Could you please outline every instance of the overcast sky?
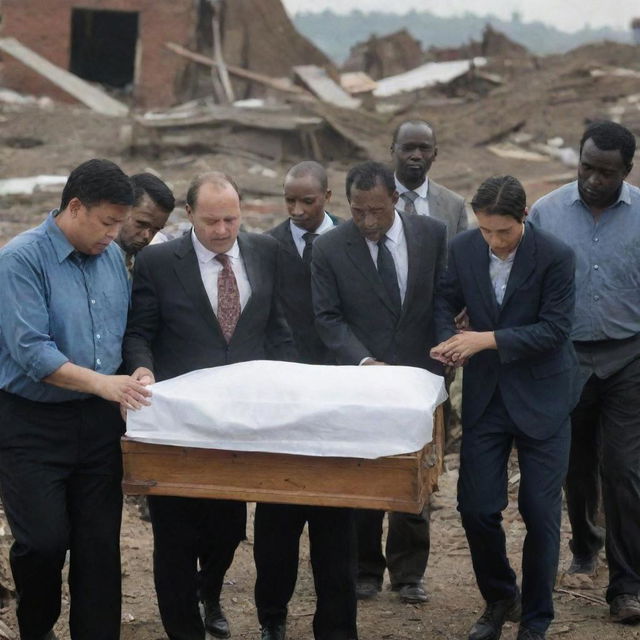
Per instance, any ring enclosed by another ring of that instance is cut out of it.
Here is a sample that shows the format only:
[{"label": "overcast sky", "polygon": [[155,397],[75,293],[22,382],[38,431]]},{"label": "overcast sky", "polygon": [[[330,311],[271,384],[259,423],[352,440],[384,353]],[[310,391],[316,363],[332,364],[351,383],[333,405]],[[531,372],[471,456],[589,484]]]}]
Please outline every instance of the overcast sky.
[{"label": "overcast sky", "polygon": [[387,0],[283,0],[285,7],[292,13],[299,11],[320,11],[328,8],[340,13],[347,13],[354,9],[365,11],[393,11],[399,13],[404,13],[412,9],[427,10],[439,15],[455,15],[469,12],[481,15],[491,13],[501,18],[509,19],[514,11],[519,11],[524,21],[542,21],[567,31],[580,30],[587,22],[593,27],[606,25],[621,29],[628,29],[631,17],[640,16],[640,3],[636,0],[617,0],[611,4],[604,0],[396,0],[391,1]]}]

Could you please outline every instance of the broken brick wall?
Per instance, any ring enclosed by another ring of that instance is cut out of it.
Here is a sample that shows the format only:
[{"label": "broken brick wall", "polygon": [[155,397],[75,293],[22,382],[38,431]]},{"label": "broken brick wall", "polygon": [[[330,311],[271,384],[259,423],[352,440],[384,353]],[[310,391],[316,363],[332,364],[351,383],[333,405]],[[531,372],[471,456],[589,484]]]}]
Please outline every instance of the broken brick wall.
[{"label": "broken brick wall", "polygon": [[[181,100],[184,83],[184,75],[189,63],[166,49],[163,44],[169,40],[190,47],[193,47],[198,0],[2,0],[2,37],[13,37],[53,63],[68,70],[70,65],[72,9],[81,9],[138,12],[138,43],[135,86],[133,92],[134,105],[138,107],[158,107],[169,106]],[[44,78],[7,54],[2,54],[2,84],[24,94],[49,95],[56,99],[74,101],[71,97]]]}]

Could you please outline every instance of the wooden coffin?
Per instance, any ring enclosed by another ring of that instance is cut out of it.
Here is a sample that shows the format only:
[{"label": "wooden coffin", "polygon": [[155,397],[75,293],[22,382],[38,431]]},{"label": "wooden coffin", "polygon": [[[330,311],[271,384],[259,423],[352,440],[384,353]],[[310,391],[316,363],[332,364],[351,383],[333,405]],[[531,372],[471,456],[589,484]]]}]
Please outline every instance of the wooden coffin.
[{"label": "wooden coffin", "polygon": [[351,507],[419,513],[431,492],[437,489],[437,481],[442,469],[444,438],[443,408],[439,406],[434,416],[434,439],[420,451],[410,454],[371,459],[304,456],[272,453],[245,452],[172,446],[141,443],[127,438],[122,439],[124,467],[123,489],[126,494],[157,495],[227,499],[247,501]]}]

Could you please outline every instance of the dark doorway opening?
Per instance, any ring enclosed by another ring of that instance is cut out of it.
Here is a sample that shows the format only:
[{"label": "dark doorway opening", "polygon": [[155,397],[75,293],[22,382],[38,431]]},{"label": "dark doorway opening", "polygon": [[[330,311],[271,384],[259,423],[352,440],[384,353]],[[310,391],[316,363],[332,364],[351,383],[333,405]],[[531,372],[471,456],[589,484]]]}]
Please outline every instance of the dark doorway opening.
[{"label": "dark doorway opening", "polygon": [[73,9],[72,15],[70,71],[84,79],[114,87],[122,88],[133,83],[135,71],[136,47],[138,36],[138,12],[79,9]]}]

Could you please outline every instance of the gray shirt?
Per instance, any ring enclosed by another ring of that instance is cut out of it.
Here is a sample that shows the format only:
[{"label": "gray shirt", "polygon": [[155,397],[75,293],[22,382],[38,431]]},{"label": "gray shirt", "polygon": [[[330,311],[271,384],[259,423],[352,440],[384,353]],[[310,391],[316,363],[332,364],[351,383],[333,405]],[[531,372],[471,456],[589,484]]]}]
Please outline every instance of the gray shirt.
[{"label": "gray shirt", "polygon": [[625,340],[640,334],[640,189],[624,182],[618,199],[595,220],[589,209],[581,200],[576,182],[572,182],[543,197],[533,205],[529,218],[531,223],[555,235],[571,247],[576,255],[576,303],[572,337],[573,341],[588,342],[610,340]]}]

